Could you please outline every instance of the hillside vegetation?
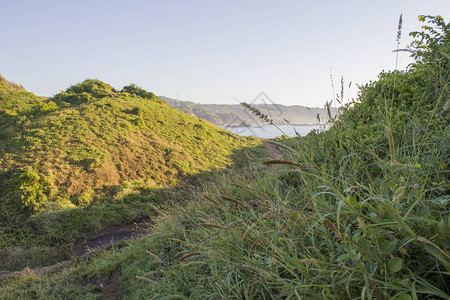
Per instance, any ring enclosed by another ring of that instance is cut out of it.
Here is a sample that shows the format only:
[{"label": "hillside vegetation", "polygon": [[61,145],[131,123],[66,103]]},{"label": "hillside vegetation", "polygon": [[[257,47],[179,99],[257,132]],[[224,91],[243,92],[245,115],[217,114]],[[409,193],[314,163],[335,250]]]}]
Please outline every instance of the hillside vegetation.
[{"label": "hillside vegetation", "polygon": [[112,295],[128,299],[403,299],[450,299],[450,273],[449,164],[450,146],[449,135],[450,25],[440,17],[420,16],[420,20],[428,23],[421,32],[411,33],[416,39],[409,48],[415,61],[407,71],[382,72],[378,80],[362,86],[358,100],[340,109],[340,115],[328,132],[312,132],[305,138],[272,141],[284,154],[283,159],[266,160],[263,164],[249,156],[247,171],[234,172],[193,192],[188,206],[168,209],[160,203],[160,219],[151,234],[120,249],[112,249],[68,268],[11,280],[0,293],[4,298],[83,298],[98,299]]},{"label": "hillside vegetation", "polygon": [[19,249],[5,251],[11,246],[28,245],[32,239],[39,239],[39,247],[45,245],[50,246],[76,240],[89,233],[111,225],[134,221],[148,213],[149,207],[138,199],[134,200],[135,208],[130,203],[119,205],[113,199],[145,189],[153,189],[176,185],[185,177],[228,167],[233,163],[232,158],[233,153],[243,147],[259,144],[257,139],[240,137],[229,133],[209,123],[187,115],[169,107],[158,97],[134,85],[127,86],[117,92],[109,85],[98,80],[88,80],[73,86],[49,99],[42,99],[7,81],[1,77],[0,82],[0,245],[0,269],[6,268],[9,253],[17,253]]},{"label": "hillside vegetation", "polygon": [[8,81],[0,75],[0,115],[2,118],[7,114],[16,114],[30,108],[35,105],[41,104],[44,99],[40,98],[29,92],[28,92],[22,87],[14,83]]}]

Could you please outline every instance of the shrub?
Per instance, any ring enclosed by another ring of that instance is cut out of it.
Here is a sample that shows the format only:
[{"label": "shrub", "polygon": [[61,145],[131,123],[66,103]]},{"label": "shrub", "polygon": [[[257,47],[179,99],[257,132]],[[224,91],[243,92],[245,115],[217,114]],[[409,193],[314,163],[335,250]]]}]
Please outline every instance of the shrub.
[{"label": "shrub", "polygon": [[151,99],[156,96],[153,93],[149,92],[148,92],[142,88],[134,84],[131,84],[127,86],[124,86],[121,92],[125,92],[131,94],[139,96],[146,99]]},{"label": "shrub", "polygon": [[11,210],[8,214],[22,213],[29,215],[42,211],[47,201],[51,190],[47,180],[30,167],[26,167],[15,171],[10,178],[10,179],[3,183],[4,187],[3,199],[6,199],[6,204]]},{"label": "shrub", "polygon": [[100,98],[108,96],[114,94],[115,92],[114,88],[110,85],[96,79],[86,79],[86,80],[67,89],[66,92],[69,94],[79,94],[86,93],[96,98]]},{"label": "shrub", "polygon": [[47,101],[45,102],[44,102],[31,108],[31,110],[27,113],[29,114],[36,115],[40,115],[55,111],[59,109],[58,105],[55,102],[51,101]]},{"label": "shrub", "polygon": [[124,88],[120,91],[123,93],[126,93],[138,96],[144,99],[148,99],[159,103],[166,103],[152,93],[147,91],[140,87],[134,84],[130,84],[130,85],[123,87]]},{"label": "shrub", "polygon": [[87,102],[94,101],[101,98],[114,95],[116,90],[110,85],[105,83],[98,80],[87,79],[81,83],[77,84],[58,94],[53,97],[52,100],[57,101],[63,101],[69,103],[73,105],[79,105]]},{"label": "shrub", "polygon": [[90,189],[86,189],[75,197],[74,204],[78,206],[86,206],[90,204],[93,201],[95,194],[94,190]]}]

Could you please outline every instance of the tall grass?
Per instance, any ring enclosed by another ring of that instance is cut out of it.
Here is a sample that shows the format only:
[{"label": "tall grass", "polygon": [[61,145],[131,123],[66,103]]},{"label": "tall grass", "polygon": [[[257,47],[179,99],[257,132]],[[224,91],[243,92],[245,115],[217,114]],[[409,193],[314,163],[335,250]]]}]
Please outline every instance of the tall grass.
[{"label": "tall grass", "polygon": [[[446,103],[449,96],[449,71],[435,68],[433,64],[423,63],[403,72],[382,73],[378,81],[363,86],[359,99],[342,107],[339,117],[328,131],[312,133],[305,138],[278,141],[285,156],[281,159],[269,160],[262,164],[249,155],[248,170],[226,174],[219,180],[192,194],[190,204],[165,215],[151,235],[131,247],[107,255],[72,271],[68,277],[72,282],[65,290],[92,276],[119,276],[126,289],[121,296],[132,299],[434,299],[449,299],[450,243],[448,167],[449,161],[449,121]],[[34,280],[31,284],[22,282],[17,286],[43,286],[46,280]],[[277,173],[261,171],[264,165],[278,165]],[[435,74],[439,74],[439,85],[434,84]],[[53,276],[53,282],[68,284]],[[449,31],[443,31],[446,39]]]},{"label": "tall grass", "polygon": [[[449,298],[450,267],[449,258],[450,233],[448,214],[448,185],[449,121],[444,106],[449,94],[447,69],[439,87],[423,84],[438,71],[426,64],[414,66],[410,71],[381,74],[379,81],[365,85],[358,101],[342,109],[340,117],[328,132],[310,134],[299,147],[288,141],[284,144],[293,148],[283,160],[270,160],[266,164],[280,164],[277,180],[270,175],[263,176],[250,187],[222,187],[212,199],[220,204],[195,208],[197,217],[186,211],[182,235],[179,255],[184,259],[168,261],[164,267],[155,268],[149,279],[159,283],[149,285],[151,292],[159,296],[197,298],[262,298],[379,299],[404,299]],[[215,226],[200,226],[206,222]]]}]

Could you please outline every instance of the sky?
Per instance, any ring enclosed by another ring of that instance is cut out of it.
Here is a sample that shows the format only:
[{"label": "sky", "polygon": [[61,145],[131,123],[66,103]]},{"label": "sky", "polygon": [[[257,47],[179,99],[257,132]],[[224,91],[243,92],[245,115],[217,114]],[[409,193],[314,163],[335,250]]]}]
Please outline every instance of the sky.
[{"label": "sky", "polygon": [[[357,97],[357,85],[375,80],[381,71],[395,69],[396,54],[392,52],[397,46],[396,36],[399,16],[403,13],[403,33],[400,47],[404,48],[411,40],[407,33],[420,29],[423,24],[417,20],[418,15],[442,15],[447,22],[450,16],[450,0],[347,1],[229,0],[225,1],[211,0],[146,0],[109,1],[93,0],[88,1],[34,0],[0,0],[0,74],[8,80],[22,85],[28,90],[40,96],[52,96],[88,78],[95,78],[110,84],[117,89],[129,84],[134,83],[158,95],[201,103],[236,104],[236,100],[252,102],[262,91],[274,102],[286,105],[300,105],[320,107],[334,96],[329,74],[333,77],[335,93],[340,91],[340,80],[343,75],[346,98]],[[399,56],[398,69],[404,69],[412,61],[404,51]]]}]

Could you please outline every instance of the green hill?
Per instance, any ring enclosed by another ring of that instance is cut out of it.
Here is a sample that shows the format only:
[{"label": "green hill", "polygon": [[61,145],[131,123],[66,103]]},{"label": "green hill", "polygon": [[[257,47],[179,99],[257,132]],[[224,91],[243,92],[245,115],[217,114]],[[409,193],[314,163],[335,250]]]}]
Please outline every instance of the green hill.
[{"label": "green hill", "polygon": [[28,92],[22,87],[14,83],[6,81],[0,74],[0,116],[2,117],[6,114],[16,114],[20,112],[30,108],[35,105],[41,104],[44,99],[36,96],[32,93]]},{"label": "green hill", "polygon": [[[116,195],[143,188],[158,188],[175,185],[185,177],[216,169],[222,169],[231,166],[233,152],[245,146],[255,145],[259,143],[257,139],[240,137],[229,133],[209,123],[187,115],[169,107],[156,96],[134,85],[127,86],[117,92],[109,85],[98,80],[86,80],[47,100],[42,99],[0,77],[0,246],[9,246],[24,242],[21,235],[29,236],[29,231],[36,233],[36,220],[45,220],[41,215],[53,215],[70,211],[92,211],[92,207]],[[129,222],[145,213],[137,212],[125,217],[116,211],[120,218],[102,221],[85,232],[97,230],[113,223]],[[59,233],[52,238],[57,242],[71,233]],[[43,229],[39,222],[40,234],[45,235],[49,228]],[[61,221],[55,220],[46,226],[57,226]],[[80,238],[79,233],[70,238]],[[134,209],[146,211],[140,207]]]},{"label": "green hill", "polygon": [[419,20],[429,23],[421,32],[412,33],[414,40],[409,49],[415,61],[407,71],[382,72],[377,80],[362,86],[357,100],[341,109],[339,116],[328,131],[311,133],[307,137],[270,141],[284,153],[284,157],[263,162],[249,155],[247,170],[235,170],[192,191],[189,204],[179,208],[158,203],[161,217],[150,235],[119,248],[113,247],[83,261],[37,274],[31,272],[4,284],[0,297],[11,299],[26,298],[100,299],[110,297],[126,299],[419,299],[449,299],[450,265],[450,193],[449,176],[450,152],[450,91],[450,23],[445,23],[442,17],[420,16]]}]

